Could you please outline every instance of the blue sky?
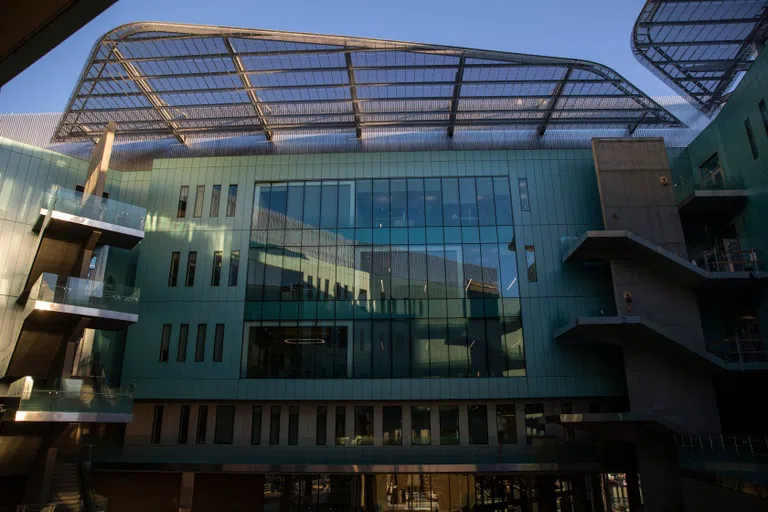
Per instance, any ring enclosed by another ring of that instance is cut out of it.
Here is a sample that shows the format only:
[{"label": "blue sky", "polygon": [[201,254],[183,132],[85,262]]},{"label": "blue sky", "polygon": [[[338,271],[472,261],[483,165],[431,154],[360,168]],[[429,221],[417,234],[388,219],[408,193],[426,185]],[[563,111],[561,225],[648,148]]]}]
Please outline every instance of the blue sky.
[{"label": "blue sky", "polygon": [[287,0],[268,1],[248,0],[119,0],[116,4],[53,50],[0,90],[0,112],[57,112],[63,110],[92,47],[102,34],[119,25],[137,21],[161,21],[206,24],[371,37],[592,60],[610,66],[649,95],[670,95],[675,93],[637,62],[631,52],[630,41],[632,26],[645,1],[641,0]]}]

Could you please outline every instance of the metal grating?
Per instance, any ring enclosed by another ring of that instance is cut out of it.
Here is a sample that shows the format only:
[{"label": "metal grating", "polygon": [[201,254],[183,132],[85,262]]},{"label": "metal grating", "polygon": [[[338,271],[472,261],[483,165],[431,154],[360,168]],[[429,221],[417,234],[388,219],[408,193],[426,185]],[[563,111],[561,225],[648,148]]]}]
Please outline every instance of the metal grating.
[{"label": "metal grating", "polygon": [[632,44],[633,52],[639,61],[704,113],[710,114],[727,99],[728,92],[736,84],[740,74],[748,70],[754,58],[768,40],[768,0],[648,0],[634,26]]},{"label": "metal grating", "polygon": [[183,143],[188,136],[261,134],[269,141],[277,134],[347,133],[361,139],[367,130],[404,132],[441,130],[450,137],[458,130],[534,129],[542,136],[547,129],[628,129],[683,126],[678,119],[610,68],[586,61],[383,40],[234,28],[158,23],[134,23],[111,30],[95,45],[53,138],[54,142],[96,138],[111,119],[118,123],[117,136],[140,139],[174,137]]}]

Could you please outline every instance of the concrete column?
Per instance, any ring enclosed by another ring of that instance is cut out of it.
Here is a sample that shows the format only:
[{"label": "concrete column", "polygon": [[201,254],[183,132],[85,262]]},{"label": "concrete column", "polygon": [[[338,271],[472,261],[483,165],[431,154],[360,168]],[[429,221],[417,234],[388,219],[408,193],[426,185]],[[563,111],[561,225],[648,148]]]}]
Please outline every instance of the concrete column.
[{"label": "concrete column", "polygon": [[83,199],[91,195],[101,198],[103,194],[113,146],[115,133],[117,126],[114,121],[110,121],[107,126],[98,143],[93,149],[89,163],[87,179],[84,186]]},{"label": "concrete column", "polygon": [[184,472],[182,475],[179,497],[179,512],[191,512],[193,504],[194,484],[194,480],[195,472]]},{"label": "concrete column", "polygon": [[639,432],[636,446],[638,467],[643,487],[643,495],[646,512],[668,512],[684,510],[684,503],[682,492],[682,483],[680,475],[676,450],[671,443],[667,444],[647,433]]}]

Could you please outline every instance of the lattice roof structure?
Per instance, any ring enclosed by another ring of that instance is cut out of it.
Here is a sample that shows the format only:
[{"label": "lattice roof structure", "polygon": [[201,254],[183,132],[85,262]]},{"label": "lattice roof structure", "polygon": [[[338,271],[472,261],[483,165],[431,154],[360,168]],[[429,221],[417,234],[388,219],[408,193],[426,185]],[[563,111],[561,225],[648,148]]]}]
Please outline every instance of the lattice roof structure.
[{"label": "lattice roof structure", "polygon": [[347,133],[361,139],[366,132],[444,130],[449,137],[459,130],[518,129],[537,130],[541,136],[548,129],[626,129],[631,133],[639,127],[678,127],[682,122],[610,68],[588,61],[374,39],[236,28],[160,23],[134,23],[111,30],[95,45],[53,138],[55,142],[96,138],[111,119],[118,124],[116,136],[139,139],[174,137],[183,143],[188,136],[262,135],[268,140],[279,134]]},{"label": "lattice roof structure", "polygon": [[649,69],[704,113],[711,114],[725,99],[741,73],[749,69],[751,63],[768,38],[768,0],[648,0],[635,24],[632,39],[632,50],[639,62]]}]

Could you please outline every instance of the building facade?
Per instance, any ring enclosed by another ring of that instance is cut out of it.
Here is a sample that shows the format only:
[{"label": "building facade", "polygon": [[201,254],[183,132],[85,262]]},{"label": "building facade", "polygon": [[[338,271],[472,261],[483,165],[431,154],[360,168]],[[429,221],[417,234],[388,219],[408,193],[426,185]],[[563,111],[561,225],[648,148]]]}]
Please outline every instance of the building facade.
[{"label": "building facade", "polygon": [[[108,125],[91,152],[89,143],[61,143],[45,150],[10,138],[0,139],[3,312],[0,337],[5,393],[2,430],[4,494],[7,505],[58,501],[90,510],[338,510],[651,510],[760,510],[765,507],[767,419],[761,414],[768,361],[760,325],[764,323],[764,175],[768,168],[768,55],[760,54],[717,116],[689,145],[670,142],[687,128],[657,103],[643,106],[669,126],[636,125],[609,133],[592,119],[569,140],[567,126],[545,135],[549,119],[573,115],[553,110],[535,119],[542,142],[504,141],[503,133],[453,135],[456,107],[444,142],[376,142],[353,151],[338,150],[349,142],[274,142],[270,114],[260,116],[267,141],[280,149],[263,151],[262,141],[192,143],[192,149],[119,141],[144,129],[135,119]],[[168,112],[141,84],[161,87],[161,78],[144,78],[131,63],[119,63],[133,85],[118,93],[105,85],[89,102],[143,94],[146,109]],[[381,83],[399,80],[397,68],[443,64],[387,61],[386,70],[370,48],[369,72]],[[591,79],[573,63],[554,91],[554,103]],[[462,56],[463,91],[481,87],[476,58]],[[345,54],[356,66],[348,83],[362,99],[365,65]],[[151,120],[186,142],[190,132],[180,120]],[[55,134],[70,133],[79,87]],[[366,137],[365,115],[355,107],[351,136]],[[263,85],[265,101],[290,85]],[[273,52],[314,50],[295,41]],[[96,46],[93,65],[107,59]],[[195,72],[214,81],[216,69]],[[155,59],[135,52],[124,59]],[[244,92],[260,89],[243,81]]]}]

